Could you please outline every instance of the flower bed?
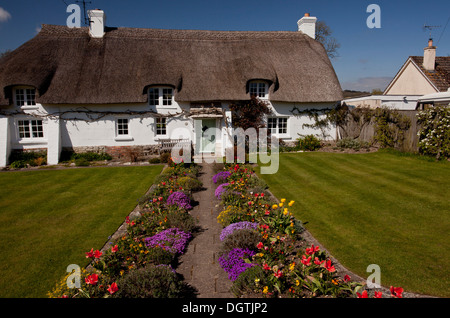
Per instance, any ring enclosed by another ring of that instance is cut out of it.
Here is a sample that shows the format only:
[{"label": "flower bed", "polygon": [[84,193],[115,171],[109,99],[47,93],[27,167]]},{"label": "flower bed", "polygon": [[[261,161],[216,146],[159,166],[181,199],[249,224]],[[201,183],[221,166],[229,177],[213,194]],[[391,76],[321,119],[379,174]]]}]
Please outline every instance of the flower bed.
[{"label": "flower bed", "polygon": [[[191,164],[169,162],[169,166],[161,174],[149,193],[140,202],[140,215],[135,218],[126,217],[126,233],[118,239],[110,243],[109,247],[101,251],[92,249],[86,253],[86,258],[91,260],[91,266],[81,270],[80,285],[69,289],[67,282],[74,281],[75,272],[70,273],[62,279],[52,291],[48,293],[49,297],[66,297],[70,298],[93,297],[179,297],[186,288],[185,284],[173,268],[179,255],[183,254],[192,235],[196,228],[196,223],[188,211],[192,208],[190,195],[193,190],[182,188],[185,183],[177,181],[189,178],[197,179],[198,173],[198,166]],[[152,286],[151,292],[144,286]]]},{"label": "flower bed", "polygon": [[[301,222],[295,218],[289,210],[296,202],[283,199],[278,202],[269,195],[261,185],[251,166],[225,165],[224,171],[229,173],[219,172],[214,178],[223,182],[217,187],[216,194],[223,208],[217,219],[220,224],[224,227],[221,236],[227,245],[219,259],[219,263],[228,274],[233,283],[231,290],[238,298],[245,295],[253,297],[358,297],[362,298],[371,297],[382,297],[381,292],[364,289],[363,285],[353,281],[347,274],[343,278],[337,271],[329,256],[317,246],[312,245],[308,246],[301,235],[304,230]],[[260,238],[258,242],[244,250],[240,246],[249,241],[251,231]],[[398,287],[391,287],[391,297],[401,297],[403,290]],[[230,247],[229,236],[235,236],[232,241],[236,248]],[[235,231],[248,231],[239,235],[234,235]]]}]

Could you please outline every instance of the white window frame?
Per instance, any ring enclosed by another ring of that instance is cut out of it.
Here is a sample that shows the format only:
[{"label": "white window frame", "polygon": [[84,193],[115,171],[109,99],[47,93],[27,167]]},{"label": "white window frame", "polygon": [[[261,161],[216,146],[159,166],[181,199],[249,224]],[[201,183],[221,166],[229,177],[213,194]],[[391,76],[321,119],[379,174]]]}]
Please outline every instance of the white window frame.
[{"label": "white window frame", "polygon": [[249,92],[250,96],[254,95],[258,98],[263,99],[268,99],[268,88],[269,86],[267,82],[263,81],[250,81],[249,84]]},{"label": "white window frame", "polygon": [[[167,118],[165,117],[156,117],[155,120],[155,134],[157,138],[162,138],[167,137],[168,127]],[[162,128],[158,128],[158,125],[163,125]],[[163,132],[164,129],[164,133],[161,132]],[[159,133],[160,131],[161,133]]]},{"label": "white window frame", "polygon": [[[26,86],[18,86],[13,89],[13,95],[14,105],[18,107],[20,107],[24,109],[33,109],[37,108],[36,97],[36,89],[32,87]],[[23,97],[19,99],[19,95]],[[21,94],[18,93],[21,92]]]},{"label": "white window frame", "polygon": [[159,87],[150,87],[148,90],[148,102],[149,106],[166,107],[173,107],[174,105],[174,90],[172,87],[166,86],[161,86]]},{"label": "white window frame", "polygon": [[[45,122],[41,119],[22,118],[24,119],[17,119],[16,123],[17,131],[17,137],[19,141],[23,141],[42,140],[45,138],[44,123]],[[25,135],[28,134],[28,136]]]},{"label": "white window frame", "polygon": [[[278,136],[284,136],[288,135],[288,127],[289,117],[268,117],[267,120],[267,127],[271,134]],[[275,120],[275,126],[273,127],[269,127],[269,122],[273,120]],[[283,123],[281,126],[281,119]]]},{"label": "white window frame", "polygon": [[[135,139],[131,136],[130,131],[130,118],[122,117],[117,117],[115,121],[115,140],[118,141],[132,141]],[[123,126],[126,125],[126,127]],[[126,132],[126,133],[123,132],[127,131]],[[122,122],[125,121],[127,122]]]}]

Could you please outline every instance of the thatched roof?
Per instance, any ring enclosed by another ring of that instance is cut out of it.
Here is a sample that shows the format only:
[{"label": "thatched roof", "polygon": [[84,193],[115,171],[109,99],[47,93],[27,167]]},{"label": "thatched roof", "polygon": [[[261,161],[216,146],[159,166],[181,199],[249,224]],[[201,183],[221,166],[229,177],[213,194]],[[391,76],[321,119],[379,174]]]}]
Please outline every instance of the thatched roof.
[{"label": "thatched roof", "polygon": [[147,103],[146,88],[151,85],[172,85],[175,89],[175,100],[187,102],[249,100],[247,85],[250,79],[263,79],[270,82],[270,99],[274,101],[295,102],[333,102],[342,99],[342,91],[334,70],[322,45],[301,32],[255,32],[221,31],[171,30],[121,28],[108,28],[104,39],[94,39],[89,36],[87,28],[71,29],[65,26],[44,25],[38,35],[0,60],[0,105],[10,105],[11,87],[18,85],[30,85],[37,88],[37,102],[49,104],[82,104]]}]

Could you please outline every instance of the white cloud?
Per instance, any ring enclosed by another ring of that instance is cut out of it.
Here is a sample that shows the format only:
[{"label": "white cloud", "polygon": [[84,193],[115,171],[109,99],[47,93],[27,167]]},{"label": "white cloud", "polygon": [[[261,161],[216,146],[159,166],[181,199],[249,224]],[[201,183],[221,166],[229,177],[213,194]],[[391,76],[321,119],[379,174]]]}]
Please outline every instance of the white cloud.
[{"label": "white cloud", "polygon": [[5,22],[9,20],[10,18],[11,20],[11,14],[5,10],[1,7],[0,8],[0,22]]}]

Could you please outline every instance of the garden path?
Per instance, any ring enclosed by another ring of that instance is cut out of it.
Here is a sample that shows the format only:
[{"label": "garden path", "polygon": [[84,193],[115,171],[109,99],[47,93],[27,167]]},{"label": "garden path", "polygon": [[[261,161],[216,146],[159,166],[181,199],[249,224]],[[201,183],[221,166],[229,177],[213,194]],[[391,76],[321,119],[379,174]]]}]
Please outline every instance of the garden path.
[{"label": "garden path", "polygon": [[226,273],[220,266],[218,262],[218,253],[221,243],[219,238],[222,229],[221,225],[217,222],[217,218],[219,210],[216,206],[218,202],[214,195],[215,187],[212,178],[214,174],[213,165],[206,163],[201,163],[202,169],[199,178],[203,184],[203,188],[201,191],[194,193],[194,200],[199,203],[189,213],[197,220],[200,230],[194,237],[185,253],[180,258],[180,263],[176,271],[184,276],[185,282],[197,290],[197,298],[234,298],[233,294],[229,292],[231,286],[231,282]]}]

